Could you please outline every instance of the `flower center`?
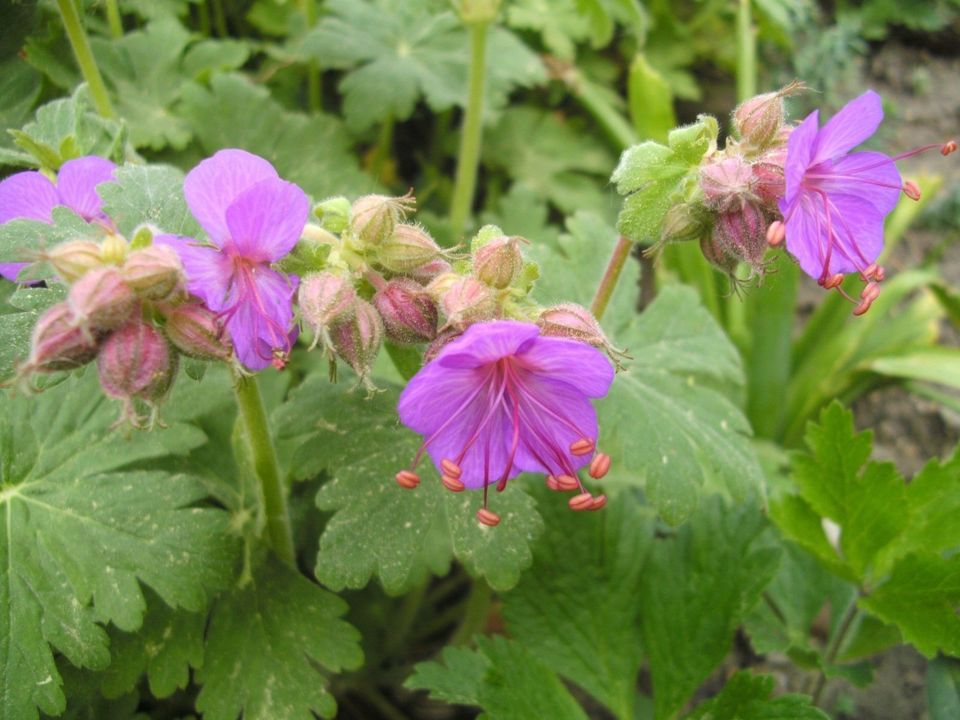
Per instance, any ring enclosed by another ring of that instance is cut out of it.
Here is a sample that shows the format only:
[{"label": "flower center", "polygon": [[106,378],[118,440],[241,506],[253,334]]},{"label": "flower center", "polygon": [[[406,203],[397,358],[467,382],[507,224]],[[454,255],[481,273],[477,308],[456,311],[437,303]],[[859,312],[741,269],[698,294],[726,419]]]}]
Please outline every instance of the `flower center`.
[{"label": "flower center", "polygon": [[289,329],[283,327],[271,315],[258,281],[258,273],[268,267],[263,263],[254,262],[238,253],[229,245],[224,251],[228,258],[231,266],[231,276],[226,295],[233,298],[233,302],[218,314],[227,320],[231,318],[245,305],[257,319],[257,338],[264,341],[269,347],[269,351],[264,350],[260,343],[255,343],[257,353],[278,369],[284,368],[290,350]]}]

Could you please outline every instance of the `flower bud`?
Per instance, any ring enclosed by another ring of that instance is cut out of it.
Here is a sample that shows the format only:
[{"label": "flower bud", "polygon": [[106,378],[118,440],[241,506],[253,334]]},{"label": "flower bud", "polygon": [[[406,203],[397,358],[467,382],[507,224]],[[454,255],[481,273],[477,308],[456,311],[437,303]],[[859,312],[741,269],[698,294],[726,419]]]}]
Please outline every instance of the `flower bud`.
[{"label": "flower bud", "polygon": [[717,216],[713,232],[715,243],[725,254],[746,262],[756,271],[760,271],[767,246],[766,236],[769,220],[757,203],[745,202],[739,209],[721,213]]},{"label": "flower bud", "polygon": [[86,240],[75,240],[60,244],[45,254],[45,259],[48,260],[62,280],[69,284],[76,281],[90,270],[104,264],[101,254],[100,246],[94,242]]},{"label": "flower bud", "polygon": [[703,233],[706,226],[705,217],[706,211],[702,205],[690,203],[679,203],[671,207],[666,214],[661,232],[661,242],[680,242],[698,239]]},{"label": "flower bud", "polygon": [[804,87],[802,83],[794,82],[776,92],[763,94],[749,99],[738,106],[733,115],[733,127],[745,143],[756,148],[763,148],[776,139],[784,123],[785,114],[783,97],[802,91]]},{"label": "flower bud", "polygon": [[133,291],[124,283],[118,270],[110,267],[92,269],[74,283],[67,296],[67,303],[73,314],[76,325],[82,328],[90,336],[97,332],[114,330],[124,324],[130,316],[137,304],[137,298]]},{"label": "flower bud", "polygon": [[383,267],[392,272],[399,273],[409,273],[441,257],[443,252],[433,239],[420,227],[408,224],[397,224],[392,235],[378,247],[377,260]]},{"label": "flower bud", "polygon": [[750,164],[739,156],[729,156],[709,163],[701,167],[699,183],[704,195],[707,204],[714,208],[722,211],[737,205],[742,198],[750,193],[753,174]]},{"label": "flower bud", "polygon": [[40,316],[33,330],[31,342],[31,354],[21,372],[50,372],[75,369],[93,360],[97,354],[97,342],[75,325],[72,313],[66,303],[58,303],[50,308]]},{"label": "flower bud", "polygon": [[320,222],[323,228],[330,232],[339,234],[345,230],[349,223],[350,210],[351,204],[347,198],[340,196],[324,199],[313,208],[313,214]]},{"label": "flower bud", "polygon": [[463,331],[453,328],[448,328],[440,331],[424,352],[424,363],[428,363],[435,359],[443,348],[448,344],[462,335]]},{"label": "flower bud", "polygon": [[437,258],[409,272],[409,276],[421,284],[426,285],[430,283],[436,278],[447,273],[451,273],[452,267],[450,263],[441,258]]},{"label": "flower bud", "polygon": [[544,309],[536,320],[542,336],[567,338],[588,344],[604,351],[619,370],[623,367],[623,361],[631,358],[626,352],[615,347],[605,334],[600,325],[591,312],[582,306],[572,303],[566,303]]},{"label": "flower bud", "polygon": [[185,278],[181,262],[175,250],[167,245],[153,245],[130,253],[121,270],[123,281],[143,300],[164,300],[176,294],[182,294],[185,290]]},{"label": "flower bud", "polygon": [[452,283],[448,290],[442,295],[441,304],[450,325],[462,329],[475,322],[491,319],[496,315],[497,307],[496,300],[492,291],[488,286],[472,277],[462,277]]},{"label": "flower bud", "polygon": [[357,301],[356,291],[348,279],[329,272],[309,274],[301,280],[298,291],[298,300],[301,316],[314,332],[318,333],[340,319],[348,317],[352,312]]},{"label": "flower bud", "polygon": [[370,387],[368,377],[373,364],[381,347],[383,335],[383,325],[380,317],[373,305],[358,297],[353,306],[353,312],[332,325],[329,332],[333,348],[337,355],[352,368],[362,381]]},{"label": "flower bud", "polygon": [[366,246],[377,246],[392,236],[398,223],[404,219],[415,207],[416,202],[411,194],[400,197],[391,197],[380,195],[369,195],[361,197],[353,203],[350,214],[350,231],[353,236]]},{"label": "flower bud", "polygon": [[723,247],[719,244],[716,233],[709,233],[702,236],[700,242],[700,249],[705,259],[716,268],[728,275],[733,276],[737,267],[737,258],[726,253]]},{"label": "flower bud", "polygon": [[457,283],[464,277],[452,271],[447,271],[441,273],[434,277],[426,287],[426,291],[438,302],[441,302],[444,295]]},{"label": "flower bud", "polygon": [[104,263],[108,264],[117,265],[123,264],[129,250],[129,246],[125,238],[117,233],[111,232],[103,240],[100,247],[100,253]]},{"label": "flower bud", "polygon": [[432,297],[424,288],[414,281],[406,278],[396,278],[391,280],[374,295],[373,304],[381,316],[387,338],[393,342],[401,345],[431,342],[437,334],[438,310]]},{"label": "flower bud", "polygon": [[168,338],[181,352],[188,356],[205,360],[228,360],[234,351],[223,322],[216,314],[200,303],[185,303],[171,309],[166,315],[165,331]]},{"label": "flower bud", "polygon": [[478,248],[473,253],[473,273],[475,277],[491,287],[502,289],[509,287],[521,272],[523,265],[523,257],[519,247],[519,237],[497,237]]},{"label": "flower bud", "polygon": [[785,180],[784,167],[786,159],[786,147],[781,147],[764,154],[752,167],[753,178],[752,185],[755,195],[766,205],[775,208],[778,200],[785,195]]},{"label": "flower bud", "polygon": [[104,341],[97,359],[98,375],[102,389],[109,396],[122,399],[124,403],[123,419],[138,427],[141,423],[134,410],[133,399],[140,399],[153,406],[162,400],[170,388],[177,370],[178,357],[160,331],[137,316],[112,334]]}]

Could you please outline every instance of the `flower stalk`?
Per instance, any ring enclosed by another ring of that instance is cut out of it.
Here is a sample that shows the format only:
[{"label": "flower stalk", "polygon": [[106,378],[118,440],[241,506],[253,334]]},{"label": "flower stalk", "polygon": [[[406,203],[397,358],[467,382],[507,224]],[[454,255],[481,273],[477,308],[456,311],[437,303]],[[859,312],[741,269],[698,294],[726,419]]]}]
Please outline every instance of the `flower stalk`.
[{"label": "flower stalk", "polygon": [[275,449],[269,428],[262,398],[255,377],[237,374],[235,378],[234,388],[239,412],[244,424],[246,437],[255,474],[259,484],[261,501],[266,523],[267,536],[271,547],[279,558],[290,565],[294,564],[295,556],[290,519],[287,505],[286,492],[280,472]]},{"label": "flower stalk", "polygon": [[612,253],[606,269],[594,296],[590,309],[595,318],[599,321],[604,313],[624,267],[632,249],[632,242],[622,234],[618,239]]},{"label": "flower stalk", "polygon": [[739,0],[736,29],[736,76],[738,100],[742,102],[756,95],[757,74],[756,59],[756,31],[753,25],[751,9],[751,0]]},{"label": "flower stalk", "polygon": [[105,9],[110,33],[113,38],[120,38],[123,34],[123,27],[118,5],[118,0],[106,0],[105,5]]},{"label": "flower stalk", "polygon": [[108,92],[94,57],[75,4],[73,0],[57,0],[58,9],[76,59],[82,74],[89,87],[93,101],[98,113],[105,118],[115,118],[116,114],[111,103]]},{"label": "flower stalk", "polygon": [[[307,62],[307,85],[308,107],[311,112],[319,112],[322,108],[322,99],[320,71],[318,61],[314,57]],[[318,10],[316,0],[300,0],[299,4],[301,11],[304,16],[307,31],[311,30],[317,22]]]}]

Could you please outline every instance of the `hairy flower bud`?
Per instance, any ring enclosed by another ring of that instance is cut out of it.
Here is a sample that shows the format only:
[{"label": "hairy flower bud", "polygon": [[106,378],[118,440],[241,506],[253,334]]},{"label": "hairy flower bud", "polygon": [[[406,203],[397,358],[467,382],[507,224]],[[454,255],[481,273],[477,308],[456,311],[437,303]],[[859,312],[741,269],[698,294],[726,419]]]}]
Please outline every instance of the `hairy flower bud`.
[{"label": "hairy flower bud", "polygon": [[354,303],[352,314],[335,322],[331,327],[329,332],[333,348],[337,355],[351,367],[368,389],[372,389],[369,379],[369,373],[381,347],[383,335],[383,325],[380,317],[373,305],[359,298]]},{"label": "hairy flower bud", "polygon": [[462,277],[452,283],[442,296],[441,303],[444,312],[448,320],[448,325],[462,329],[475,322],[491,319],[496,315],[497,307],[495,296],[490,288],[473,277]]},{"label": "hairy flower bud", "polygon": [[341,233],[346,229],[349,223],[351,203],[344,197],[339,196],[329,198],[317,204],[313,210],[314,216],[320,221],[322,228],[332,233]]},{"label": "hairy flower bud", "polygon": [[160,402],[171,387],[178,365],[178,356],[171,349],[166,339],[160,331],[137,316],[112,334],[104,341],[97,359],[98,375],[102,389],[107,395],[124,400],[124,408],[122,418],[135,426],[141,426],[141,420],[136,414],[133,402],[137,398],[152,406]]},{"label": "hairy flower bud", "polygon": [[104,264],[121,265],[126,258],[129,249],[129,245],[124,237],[114,232],[110,232],[103,240],[100,247],[100,251]]},{"label": "hairy flower bud", "polygon": [[772,209],[776,208],[777,201],[785,195],[785,179],[784,166],[786,159],[786,146],[769,151],[761,156],[752,167],[753,178],[752,187],[755,194],[761,201]]},{"label": "hairy flower bud", "polygon": [[424,352],[424,363],[428,363],[435,359],[443,348],[448,344],[463,334],[461,330],[454,328],[448,328],[440,331]]},{"label": "hairy flower bud", "polygon": [[381,316],[387,338],[393,342],[400,345],[430,342],[436,337],[438,318],[438,310],[432,297],[423,287],[414,281],[406,278],[394,278],[374,295],[373,304]]},{"label": "hairy flower bud", "polygon": [[92,269],[74,283],[67,296],[67,303],[73,314],[73,321],[91,337],[94,333],[113,330],[124,324],[130,316],[137,304],[137,299],[132,289],[124,283],[118,270],[110,267]]},{"label": "hairy flower bud", "polygon": [[33,330],[31,342],[31,354],[21,372],[50,372],[75,369],[93,360],[97,354],[97,342],[78,327],[74,321],[73,315],[66,303],[58,303],[50,308],[40,316]]},{"label": "hairy flower bud", "polygon": [[776,92],[764,94],[748,99],[736,108],[733,115],[734,129],[744,142],[755,148],[763,148],[776,139],[785,119],[784,97],[804,90],[803,83],[794,82]]},{"label": "hairy flower bud", "polygon": [[431,283],[438,277],[444,274],[451,273],[452,267],[450,263],[441,258],[437,258],[409,272],[409,276],[418,282],[425,285]]},{"label": "hairy flower bud", "polygon": [[90,270],[104,264],[101,254],[100,246],[94,242],[86,240],[73,240],[58,245],[45,254],[45,259],[50,262],[54,269],[63,281],[69,284],[76,281]]},{"label": "hairy flower bud", "polygon": [[365,246],[377,246],[392,236],[398,223],[402,221],[415,207],[416,202],[411,194],[400,197],[391,197],[380,195],[369,195],[361,197],[354,202],[350,214],[350,233]]},{"label": "hairy flower bud", "polygon": [[750,193],[753,174],[750,164],[739,156],[729,156],[709,163],[701,167],[699,183],[707,203],[710,207],[722,211],[738,205],[742,198]]},{"label": "hairy flower bud", "polygon": [[565,303],[542,310],[536,322],[543,336],[573,339],[603,350],[618,368],[622,367],[622,361],[629,358],[626,352],[618,349],[612,344],[591,312],[582,306],[572,303]]},{"label": "hairy flower bud", "polygon": [[424,229],[414,225],[406,224],[397,224],[392,235],[378,247],[377,260],[383,267],[392,272],[399,273],[410,273],[439,258],[443,255],[443,251]]},{"label": "hairy flower bud", "polygon": [[358,300],[356,292],[349,279],[329,272],[309,274],[301,280],[298,291],[298,301],[302,319],[318,335],[335,322],[349,316]]},{"label": "hairy flower bud", "polygon": [[165,245],[153,245],[130,253],[121,269],[121,276],[126,285],[132,289],[141,299],[160,301],[185,292],[185,277],[180,259],[174,249]]},{"label": "hairy flower bud", "polygon": [[166,323],[164,327],[168,339],[184,354],[191,357],[207,360],[226,360],[231,357],[233,349],[223,322],[216,314],[200,303],[185,303],[170,309],[166,314]]},{"label": "hairy flower bud", "polygon": [[727,254],[725,250],[719,243],[716,233],[708,233],[701,237],[700,244],[700,248],[704,257],[709,263],[722,272],[733,277],[737,267],[737,258]]},{"label": "hairy flower bud", "polygon": [[503,237],[495,238],[473,251],[473,272],[474,276],[489,286],[499,289],[503,289],[509,287],[521,272],[523,265],[523,257],[519,247],[519,237]]},{"label": "hairy flower bud", "polygon": [[745,202],[740,208],[719,214],[714,225],[713,235],[715,244],[725,254],[746,262],[757,272],[761,269],[767,246],[766,235],[770,220],[756,202]]},{"label": "hairy flower bud", "polygon": [[698,239],[703,233],[706,226],[706,220],[705,216],[707,212],[703,206],[690,203],[679,203],[671,207],[666,213],[661,232],[661,242],[680,242]]}]

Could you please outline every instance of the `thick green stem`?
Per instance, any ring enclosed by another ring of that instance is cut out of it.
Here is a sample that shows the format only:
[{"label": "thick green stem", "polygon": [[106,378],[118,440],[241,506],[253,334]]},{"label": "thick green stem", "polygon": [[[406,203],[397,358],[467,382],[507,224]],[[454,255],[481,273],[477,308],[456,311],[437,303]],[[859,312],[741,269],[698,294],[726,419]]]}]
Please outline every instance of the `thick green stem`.
[{"label": "thick green stem", "polygon": [[[311,112],[319,112],[322,108],[322,98],[321,79],[319,65],[317,59],[310,59],[307,64],[307,78],[308,106]],[[317,21],[318,11],[316,0],[300,0],[300,9],[304,16],[306,27],[308,32],[313,28]]]},{"label": "thick green stem", "polygon": [[451,639],[450,644],[455,645],[463,645],[469,642],[472,637],[485,628],[492,600],[492,591],[483,579],[475,579],[468,598],[462,621]]},{"label": "thick green stem", "polygon": [[622,234],[617,241],[603,276],[598,286],[591,305],[591,312],[599,322],[606,309],[632,248],[632,242]]},{"label": "thick green stem", "polygon": [[450,214],[450,222],[454,237],[459,237],[463,230],[473,203],[480,153],[482,129],[486,53],[488,22],[476,22],[469,26],[471,50],[469,77],[468,101],[461,131],[461,138],[455,182]]},{"label": "thick green stem", "polygon": [[380,129],[379,137],[372,156],[370,165],[372,174],[379,181],[383,183],[384,179],[382,176],[392,152],[393,140],[393,134],[395,123],[394,116],[391,114],[384,119]]},{"label": "thick green stem", "polygon": [[238,406],[245,428],[252,464],[259,483],[269,543],[278,557],[292,566],[295,558],[289,514],[287,509],[286,492],[280,472],[263,402],[255,377],[249,376],[236,376],[234,388]]},{"label": "thick green stem", "polygon": [[106,0],[105,6],[108,23],[112,38],[118,38],[123,36],[123,28],[117,0]]},{"label": "thick green stem", "polygon": [[226,37],[228,34],[227,22],[222,0],[211,0],[212,4],[214,26],[219,37]]},{"label": "thick green stem", "polygon": [[105,85],[91,50],[88,38],[83,28],[74,0],[57,0],[58,8],[69,40],[81,72],[90,89],[91,96],[98,113],[105,118],[115,118],[116,116]]},{"label": "thick green stem", "polygon": [[637,143],[639,139],[635,131],[628,121],[608,100],[607,96],[603,94],[599,86],[581,77],[579,71],[567,84],[571,91],[583,106],[603,128],[610,139],[618,145],[619,149],[624,149]]},{"label": "thick green stem", "polygon": [[756,94],[757,73],[756,56],[756,32],[752,22],[751,5],[751,0],[740,0],[737,15],[736,43],[737,47],[736,74],[738,99],[742,102]]}]

